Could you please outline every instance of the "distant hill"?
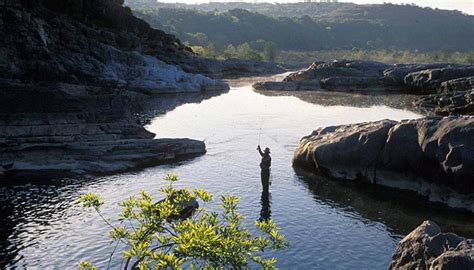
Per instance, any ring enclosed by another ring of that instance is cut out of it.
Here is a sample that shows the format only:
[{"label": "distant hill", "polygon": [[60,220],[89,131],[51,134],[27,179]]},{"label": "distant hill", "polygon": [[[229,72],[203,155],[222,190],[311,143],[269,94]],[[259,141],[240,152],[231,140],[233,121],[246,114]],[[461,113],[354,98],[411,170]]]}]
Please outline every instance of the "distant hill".
[{"label": "distant hill", "polygon": [[348,3],[297,3],[291,4],[213,3],[196,5],[174,4],[164,4],[149,0],[126,1],[135,11],[137,16],[144,19],[154,26],[177,35],[181,40],[200,45],[211,42],[219,49],[229,44],[236,45],[248,42],[253,48],[262,40],[274,42],[279,49],[305,51],[343,49],[385,49],[421,51],[427,52],[441,50],[466,52],[474,49],[474,17],[457,11],[449,11],[406,5],[359,5]]}]

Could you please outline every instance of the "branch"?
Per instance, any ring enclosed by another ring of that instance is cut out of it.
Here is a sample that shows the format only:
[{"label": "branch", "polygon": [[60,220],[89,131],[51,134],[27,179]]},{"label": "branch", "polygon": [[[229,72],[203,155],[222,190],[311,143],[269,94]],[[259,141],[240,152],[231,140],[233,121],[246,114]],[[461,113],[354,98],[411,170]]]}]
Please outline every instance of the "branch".
[{"label": "branch", "polygon": [[[153,251],[152,252],[158,249],[166,247],[175,245],[177,243],[171,243],[167,244],[160,246],[154,248],[149,251]],[[143,256],[135,262],[132,266],[131,269],[136,269],[137,265],[146,257],[144,256]]]},{"label": "branch", "polygon": [[[95,208],[95,209],[98,214],[108,226],[110,226],[114,231],[118,229],[107,220],[105,218],[101,213],[99,209]],[[129,244],[123,240],[119,238],[120,241],[126,245]]]},{"label": "branch", "polygon": [[114,248],[109,258],[108,265],[107,264],[107,269],[110,269],[110,266],[112,258],[117,248],[119,243],[121,242],[119,241],[117,241],[117,243]]}]

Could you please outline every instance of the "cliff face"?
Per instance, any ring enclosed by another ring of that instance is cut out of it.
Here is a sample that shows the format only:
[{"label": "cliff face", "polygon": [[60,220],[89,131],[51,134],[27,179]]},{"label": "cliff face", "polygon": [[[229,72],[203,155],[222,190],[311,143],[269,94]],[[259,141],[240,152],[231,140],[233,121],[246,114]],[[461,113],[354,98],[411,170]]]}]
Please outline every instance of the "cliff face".
[{"label": "cliff face", "polygon": [[0,30],[3,38],[0,42],[0,80],[5,83],[62,83],[127,88],[133,90],[164,92],[200,91],[204,88],[211,89],[226,89],[225,85],[201,76],[188,74],[179,68],[167,64],[173,64],[194,58],[175,37],[151,28],[144,22],[134,17],[128,9],[121,6],[121,1],[58,1],[46,1],[22,1],[15,4],[4,5],[0,19]]},{"label": "cliff face", "polygon": [[145,100],[156,98],[154,94],[182,92],[223,91],[229,89],[225,83],[200,75],[188,73],[174,64],[194,57],[176,38],[161,31],[152,29],[144,22],[134,17],[127,8],[122,7],[122,1],[103,0],[63,1],[39,0],[20,1],[6,0],[0,2],[0,106],[0,177],[12,178],[77,173],[111,173],[151,165],[205,152],[204,142],[189,140],[154,140],[154,135],[139,125],[132,112],[140,108]]}]

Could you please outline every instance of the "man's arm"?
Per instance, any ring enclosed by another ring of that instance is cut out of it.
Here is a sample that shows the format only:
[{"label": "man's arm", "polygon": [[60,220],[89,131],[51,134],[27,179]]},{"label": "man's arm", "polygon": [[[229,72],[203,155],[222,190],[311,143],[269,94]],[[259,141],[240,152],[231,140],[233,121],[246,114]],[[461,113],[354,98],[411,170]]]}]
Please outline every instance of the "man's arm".
[{"label": "man's arm", "polygon": [[264,154],[261,149],[260,144],[259,146],[258,144],[257,149],[259,153],[263,158]]}]

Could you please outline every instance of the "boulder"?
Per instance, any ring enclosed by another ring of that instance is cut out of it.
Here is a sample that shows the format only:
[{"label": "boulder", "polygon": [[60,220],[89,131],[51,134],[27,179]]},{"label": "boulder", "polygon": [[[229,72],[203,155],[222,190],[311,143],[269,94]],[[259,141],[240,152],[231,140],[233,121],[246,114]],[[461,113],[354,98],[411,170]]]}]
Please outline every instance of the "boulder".
[{"label": "boulder", "polygon": [[[415,93],[433,93],[440,92],[442,87],[441,86],[445,81],[445,89],[449,85],[455,84],[458,85],[459,81],[447,83],[447,81],[468,77],[474,76],[474,66],[455,67],[451,67],[447,67],[434,69],[427,69],[420,71],[410,73],[405,76],[404,81],[404,85],[408,88],[410,92]],[[470,82],[464,82],[467,84]]]},{"label": "boulder", "polygon": [[444,93],[456,91],[463,91],[474,90],[474,76],[469,76],[471,77],[465,77],[446,81],[442,83],[441,84],[440,91]]},{"label": "boulder", "polygon": [[403,85],[405,78],[408,74],[425,70],[443,68],[451,65],[449,64],[438,63],[440,64],[397,64],[391,67],[390,67],[383,71],[383,77],[387,80],[391,81],[395,84],[399,85]]},{"label": "boulder", "polygon": [[422,110],[426,110],[431,111],[435,114],[442,115],[454,115],[458,114],[465,115],[474,115],[474,90],[468,91],[456,91],[438,94],[433,94],[421,97],[413,103],[417,107]]},{"label": "boulder", "polygon": [[355,61],[345,60],[335,60],[330,63],[313,63],[308,69],[288,75],[283,81],[296,81],[315,80],[319,80],[331,77],[380,77],[386,68],[390,67],[390,65],[373,61],[353,60]]},{"label": "boulder", "polygon": [[392,261],[387,269],[447,269],[466,270],[474,269],[474,248],[470,240],[464,238],[452,233],[443,233],[438,225],[432,221],[424,221],[422,224],[400,241],[392,257]]},{"label": "boulder", "polygon": [[366,123],[321,128],[315,131],[310,135],[301,139],[294,153],[293,162],[294,166],[333,178],[339,179],[360,181],[402,189],[411,190],[433,201],[444,203],[452,207],[464,208],[474,212],[474,177],[474,117],[467,116],[463,117],[428,118],[397,122],[388,120]]}]

